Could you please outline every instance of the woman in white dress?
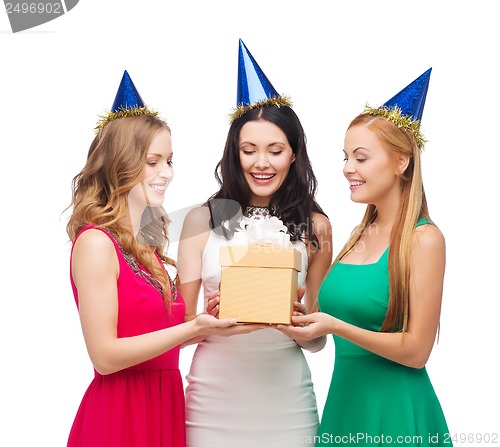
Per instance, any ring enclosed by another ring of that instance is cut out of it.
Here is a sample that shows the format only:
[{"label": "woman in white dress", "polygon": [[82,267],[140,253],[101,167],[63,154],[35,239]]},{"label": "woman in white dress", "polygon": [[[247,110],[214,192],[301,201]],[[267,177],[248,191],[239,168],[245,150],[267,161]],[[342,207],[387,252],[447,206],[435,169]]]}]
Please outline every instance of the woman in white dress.
[{"label": "woman in white dress", "polygon": [[[194,209],[186,216],[179,245],[178,262],[180,289],[186,303],[187,320],[197,315],[199,291],[203,287],[204,309],[217,314],[220,277],[219,252],[221,245],[230,243],[242,215],[254,219],[269,215],[278,217],[288,229],[293,246],[302,253],[302,269],[299,275],[299,285],[306,288],[301,304],[296,303],[296,310],[305,313],[317,311],[316,297],[319,286],[332,260],[331,224],[314,198],[317,184],[307,153],[304,130],[288,99],[275,94],[271,99],[241,108],[234,114],[222,158],[215,171],[221,189],[202,206]],[[309,341],[291,339],[272,327],[251,325],[233,329],[248,332],[227,337],[211,336],[198,340],[187,381],[186,395],[187,447],[254,447],[258,446],[291,447],[309,445],[318,428],[318,413],[310,371],[302,349],[314,352],[324,348],[325,337]],[[259,284],[255,284],[255,293],[259,294]]]}]

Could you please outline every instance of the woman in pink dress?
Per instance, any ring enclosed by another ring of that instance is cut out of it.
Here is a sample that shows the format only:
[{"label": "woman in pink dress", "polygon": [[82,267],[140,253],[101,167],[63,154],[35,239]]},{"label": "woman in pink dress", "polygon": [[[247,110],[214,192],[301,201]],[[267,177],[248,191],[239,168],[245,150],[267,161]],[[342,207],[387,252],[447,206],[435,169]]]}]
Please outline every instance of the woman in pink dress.
[{"label": "woman in pink dress", "polygon": [[185,445],[185,419],[183,386],[178,367],[179,344],[193,337],[215,334],[224,335],[226,330],[246,330],[240,326],[230,329],[235,320],[229,319],[220,321],[210,315],[202,314],[184,324],[185,304],[167,270],[174,270],[174,262],[164,255],[167,238],[166,228],[167,219],[162,207],[166,188],[173,176],[171,135],[168,125],[145,107],[127,72],[125,71],[112,111],[100,121],[84,167],[73,181],[72,212],[66,229],[72,242],[70,275],[87,349],[96,373],[82,400],[69,436],[68,447],[181,447]]}]

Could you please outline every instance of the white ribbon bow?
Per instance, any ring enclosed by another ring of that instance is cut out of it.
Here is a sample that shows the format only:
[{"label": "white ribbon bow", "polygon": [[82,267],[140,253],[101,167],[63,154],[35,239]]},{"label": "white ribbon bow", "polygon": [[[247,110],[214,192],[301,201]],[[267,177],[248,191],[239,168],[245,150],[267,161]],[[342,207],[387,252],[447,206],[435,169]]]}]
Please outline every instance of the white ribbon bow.
[{"label": "white ribbon bow", "polygon": [[232,241],[234,245],[273,245],[289,247],[291,246],[290,236],[287,232],[287,228],[279,218],[275,216],[264,216],[259,218],[253,217],[254,218],[243,217],[240,222],[240,227],[235,233]]}]

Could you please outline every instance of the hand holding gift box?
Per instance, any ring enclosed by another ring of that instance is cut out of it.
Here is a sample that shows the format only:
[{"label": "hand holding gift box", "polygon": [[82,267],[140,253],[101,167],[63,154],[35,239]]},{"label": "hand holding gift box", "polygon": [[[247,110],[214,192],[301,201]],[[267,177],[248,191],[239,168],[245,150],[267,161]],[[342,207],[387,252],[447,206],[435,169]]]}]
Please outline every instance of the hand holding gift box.
[{"label": "hand holding gift box", "polygon": [[280,219],[274,216],[267,216],[257,219],[243,217],[240,223],[241,230],[236,232],[231,245],[222,246],[220,251],[221,277],[219,318],[230,316],[242,322],[277,324],[290,324],[293,310],[293,304],[297,299],[298,273],[301,269],[302,254],[292,246],[289,235]]}]

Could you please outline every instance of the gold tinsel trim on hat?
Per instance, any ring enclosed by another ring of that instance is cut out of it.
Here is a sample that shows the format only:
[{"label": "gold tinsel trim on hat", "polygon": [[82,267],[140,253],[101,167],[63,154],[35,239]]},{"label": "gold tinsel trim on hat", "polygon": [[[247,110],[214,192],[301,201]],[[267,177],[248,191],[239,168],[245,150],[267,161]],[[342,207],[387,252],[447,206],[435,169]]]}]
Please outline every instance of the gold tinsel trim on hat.
[{"label": "gold tinsel trim on hat", "polygon": [[422,150],[427,141],[422,134],[420,130],[420,121],[402,113],[402,109],[396,106],[390,108],[386,106],[383,106],[379,108],[373,108],[367,105],[366,104],[363,113],[374,115],[380,115],[392,122],[399,128],[403,128],[410,132],[414,138],[420,150]]},{"label": "gold tinsel trim on hat", "polygon": [[116,112],[109,112],[105,115],[99,116],[99,120],[95,128],[95,132],[98,133],[106,124],[119,118],[136,116],[145,115],[151,115],[156,117],[158,116],[158,112],[149,109],[145,107],[138,107],[129,109],[121,108]]},{"label": "gold tinsel trim on hat", "polygon": [[238,105],[229,116],[231,123],[247,112],[251,110],[263,107],[271,106],[284,107],[291,107],[292,103],[291,98],[287,96],[277,96],[279,97],[274,97],[264,100],[258,101],[252,104],[244,106],[242,105]]}]

